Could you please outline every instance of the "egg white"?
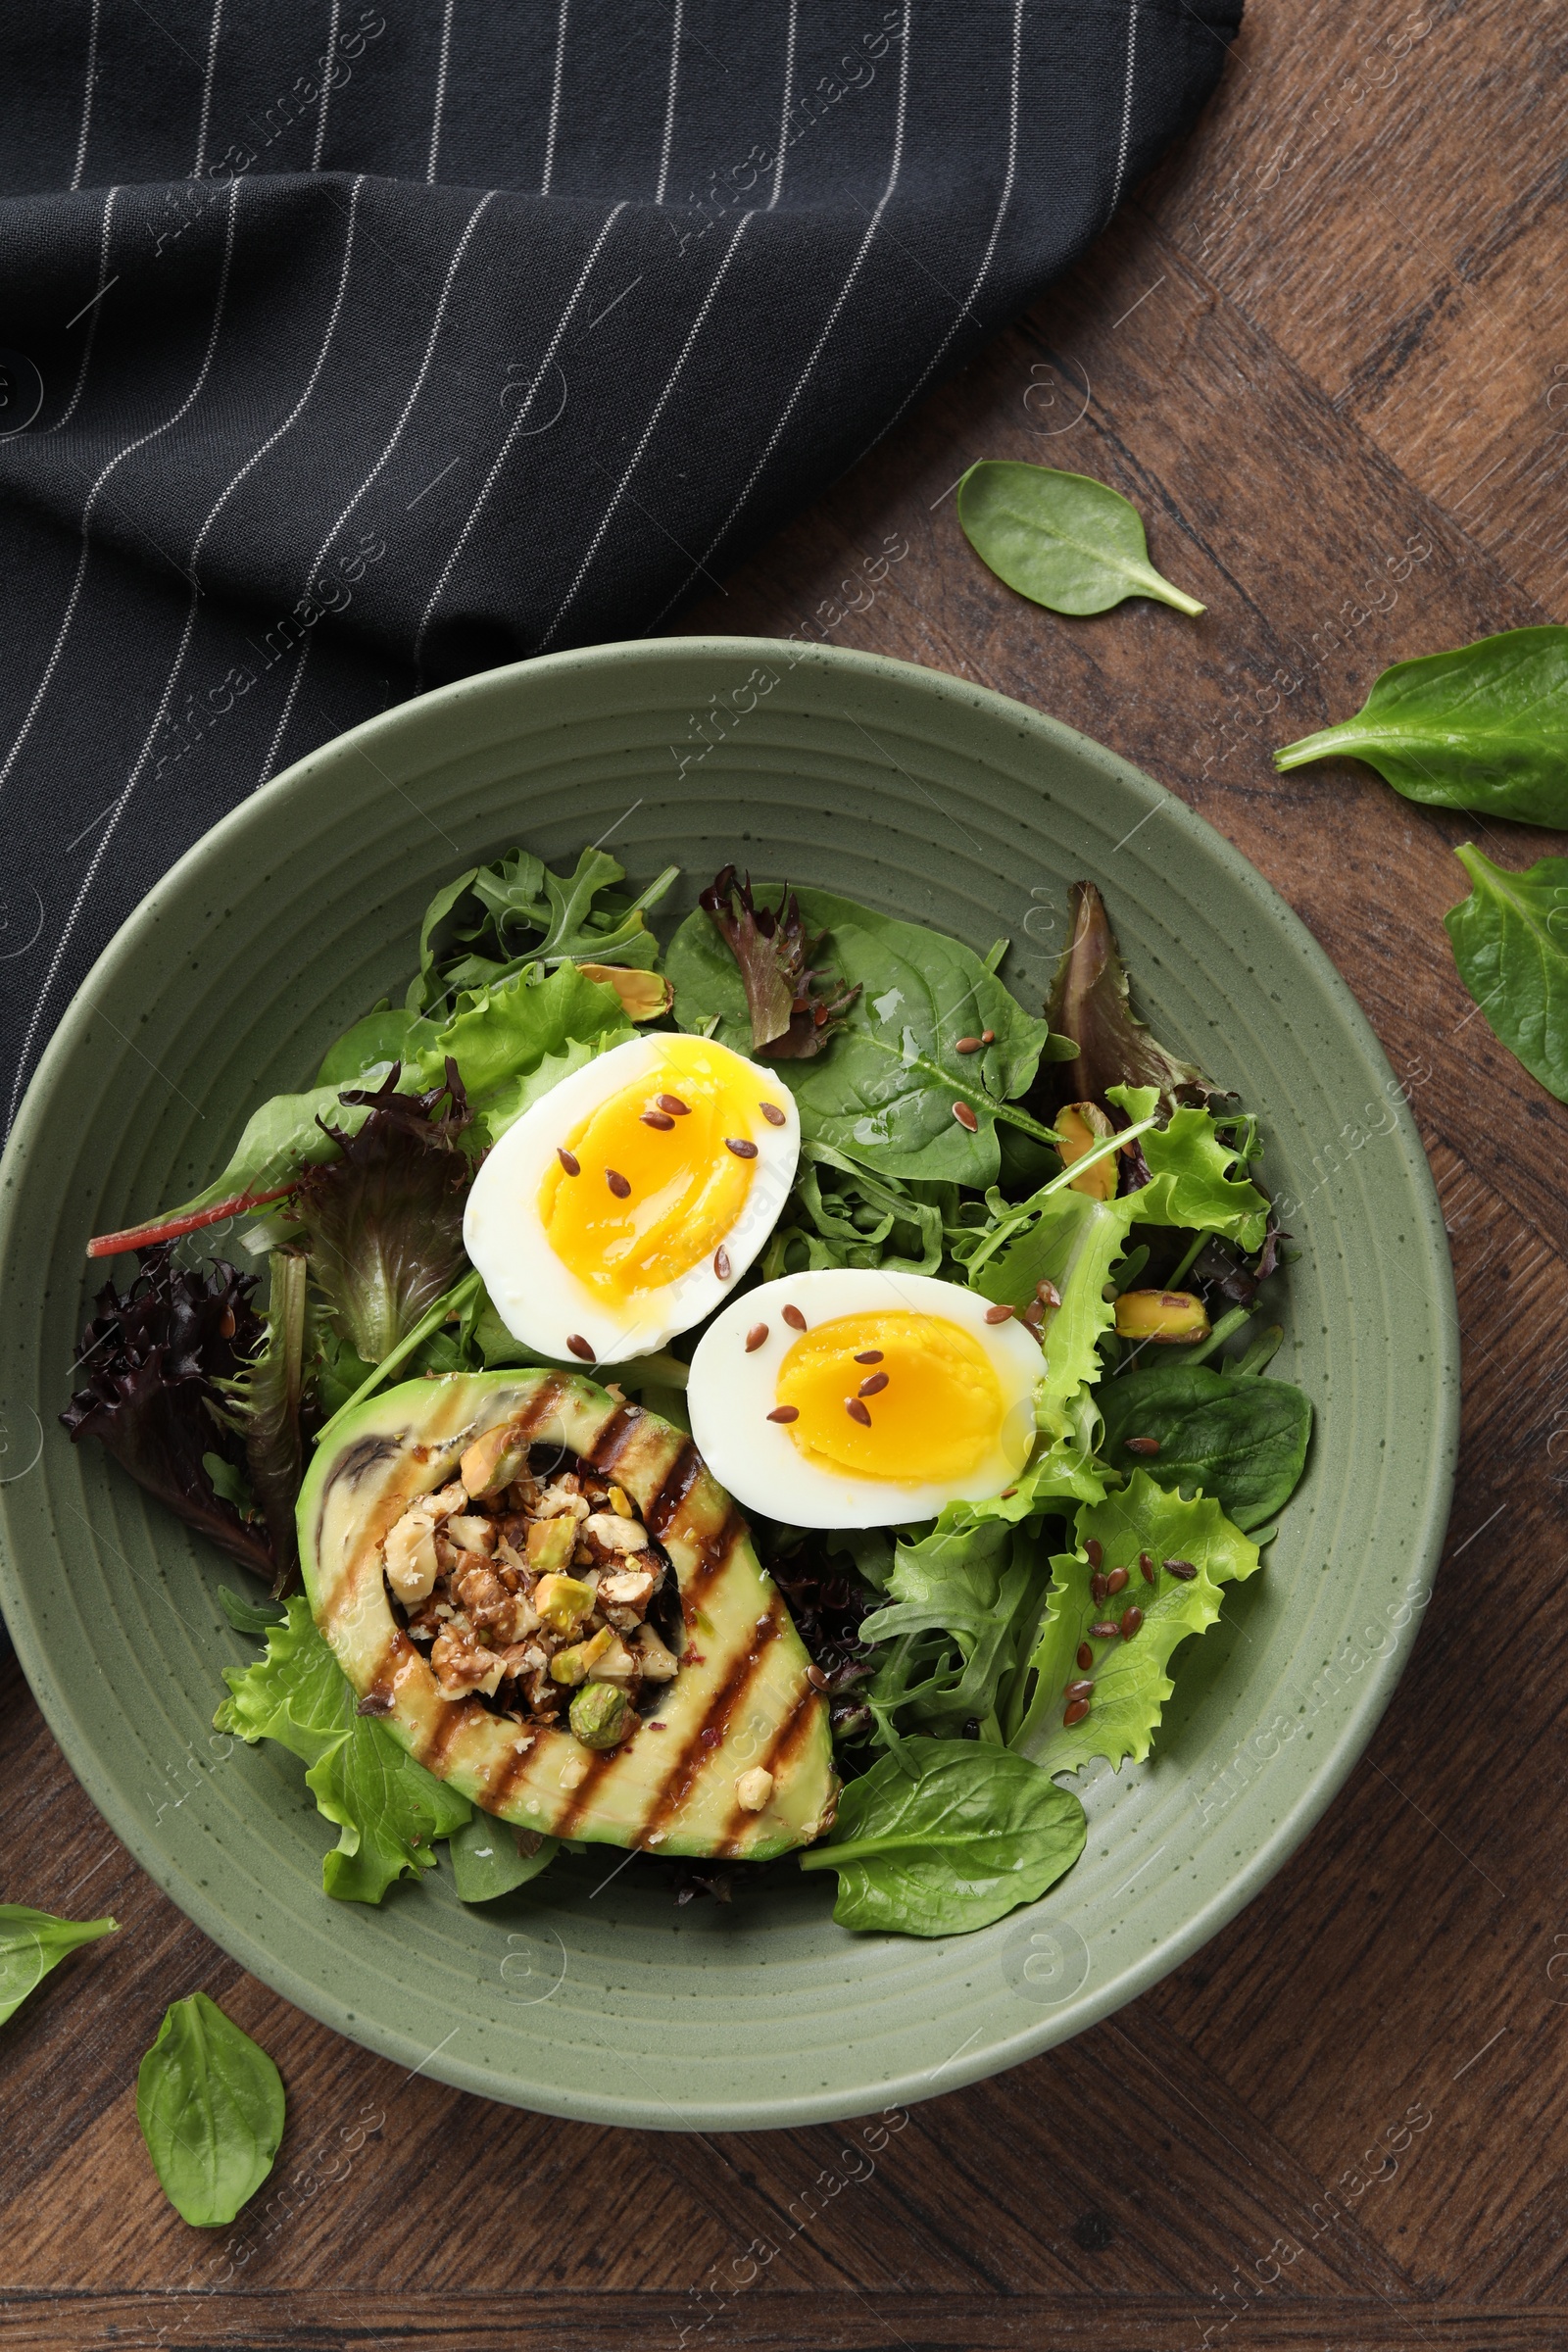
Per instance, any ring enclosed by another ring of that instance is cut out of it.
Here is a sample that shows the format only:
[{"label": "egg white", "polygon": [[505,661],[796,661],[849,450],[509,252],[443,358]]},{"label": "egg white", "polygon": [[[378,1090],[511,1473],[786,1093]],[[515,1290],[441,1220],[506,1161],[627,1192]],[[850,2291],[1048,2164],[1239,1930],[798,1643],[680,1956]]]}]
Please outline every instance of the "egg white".
[{"label": "egg white", "polygon": [[[951,1500],[974,1500],[996,1495],[1016,1481],[1035,1436],[1034,1393],[1044,1370],[1040,1345],[1019,1322],[986,1323],[987,1298],[935,1277],[856,1269],[826,1269],[788,1276],[747,1292],[714,1320],[694,1351],[687,1397],[693,1437],[709,1468],[745,1507],[791,1526],[815,1528],[859,1528],[900,1524],[931,1517]],[[952,1322],[979,1340],[1003,1389],[1004,1418],[1000,1443],[972,1473],[961,1479],[915,1484],[861,1477],[808,1461],[784,1425],[769,1422],[780,1364],[801,1334],[782,1318],[785,1305],[797,1306],[810,1328],[852,1314],[909,1311]],[[761,1322],[768,1337],[748,1354],[747,1335]]]},{"label": "egg white", "polygon": [[[669,1035],[651,1032],[612,1049],[562,1081],[521,1115],[491,1150],[471,1187],[463,1225],[466,1250],[502,1320],[516,1340],[542,1354],[566,1364],[584,1360],[566,1343],[574,1335],[588,1342],[595,1361],[612,1363],[656,1351],[705,1318],[731,1291],[770,1235],[790,1192],[800,1152],[799,1118],[791,1092],[773,1073],[715,1044],[757,1087],[757,1096],[784,1111],[782,1126],[758,1121],[751,1131],[759,1146],[746,1203],[738,1219],[688,1272],[616,1307],[591,1291],[557,1255],[545,1233],[538,1206],[540,1190],[562,1145],[609,1097],[650,1075],[664,1060]],[[730,1262],[729,1280],[719,1278],[712,1263],[720,1240]]]}]

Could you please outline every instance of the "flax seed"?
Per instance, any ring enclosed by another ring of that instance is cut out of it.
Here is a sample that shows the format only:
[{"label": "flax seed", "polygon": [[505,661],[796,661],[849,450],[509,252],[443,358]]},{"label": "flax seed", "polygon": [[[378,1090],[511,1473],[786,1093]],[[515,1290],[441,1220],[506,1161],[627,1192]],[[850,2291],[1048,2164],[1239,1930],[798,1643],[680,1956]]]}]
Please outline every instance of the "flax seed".
[{"label": "flax seed", "polygon": [[564,1172],[569,1176],[576,1177],[580,1172],[580,1163],[572,1153],[564,1147],[558,1147],[558,1157]]}]

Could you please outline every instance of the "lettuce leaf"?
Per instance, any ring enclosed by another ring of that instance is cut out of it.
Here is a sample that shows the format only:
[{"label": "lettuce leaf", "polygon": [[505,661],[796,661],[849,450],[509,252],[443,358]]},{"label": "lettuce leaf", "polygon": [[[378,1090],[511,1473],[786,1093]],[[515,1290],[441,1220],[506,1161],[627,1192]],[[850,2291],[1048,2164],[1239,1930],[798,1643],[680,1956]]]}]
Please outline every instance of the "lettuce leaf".
[{"label": "lettuce leaf", "polygon": [[306,1781],[321,1815],[341,1830],[337,1847],[323,1858],[323,1890],[337,1899],[378,1903],[395,1880],[416,1877],[434,1864],[432,1843],[460,1830],[473,1815],[468,1800],[430,1774],[407,1753],[383,1725],[357,1713],[354,1693],[327,1642],[318,1630],[303,1594],[290,1598],[286,1619],[269,1629],[267,1653],[250,1667],[223,1670],[231,1694],[216,1711],[215,1727],[251,1743],[270,1738],[307,1764]]},{"label": "lettuce leaf", "polygon": [[[1075,1772],[1097,1756],[1119,1768],[1123,1760],[1144,1761],[1174,1685],[1166,1668],[1178,1644],[1218,1618],[1224,1585],[1249,1578],[1259,1566],[1260,1552],[1208,1496],[1182,1499],[1138,1470],[1124,1491],[1078,1511],[1073,1552],[1055,1556],[1044,1626],[1029,1663],[1034,1682],[1016,1721],[1005,1726],[1011,1745],[1053,1774]],[[1093,1682],[1090,1712],[1073,1727],[1063,1723],[1065,1686],[1087,1678]],[[1129,1605],[1141,1609],[1144,1622],[1131,1638],[1091,1639],[1091,1624],[1118,1620]],[[1125,1589],[1107,1599],[1094,1596],[1091,1578],[1119,1569],[1129,1572]],[[1171,1557],[1198,1571],[1189,1581],[1173,1577],[1161,1564]],[[1087,1673],[1077,1663],[1078,1649],[1087,1642],[1096,1659]],[[1155,1583],[1145,1582],[1139,1562],[1146,1551],[1155,1568]],[[1085,1548],[1092,1539],[1102,1547],[1098,1573]]]},{"label": "lettuce leaf", "polygon": [[454,1059],[484,1142],[492,1143],[552,1084],[612,1045],[624,1043],[636,1033],[612,985],[589,979],[569,962],[543,977],[523,975],[465,995],[436,1038],[437,1072],[446,1056]]},{"label": "lettuce leaf", "polygon": [[[1040,1284],[1053,1285],[1061,1304],[1046,1313],[1042,1333],[1046,1369],[1036,1397],[1039,1428],[1055,1440],[1072,1435],[1075,1407],[1084,1391],[1100,1378],[1099,1343],[1114,1324],[1114,1299],[1104,1296],[1136,1223],[1163,1224],[1216,1233],[1248,1250],[1261,1249],[1268,1223],[1268,1201],[1248,1180],[1232,1175],[1237,1153],[1222,1139],[1209,1113],[1182,1106],[1163,1128],[1148,1128],[1140,1140],[1151,1182],[1104,1202],[1070,1189],[1047,1189],[1007,1214],[990,1245],[970,1262],[969,1281],[984,1297],[1021,1308],[1036,1298]],[[1108,1097],[1135,1124],[1154,1114],[1156,1089],[1111,1087]]]}]

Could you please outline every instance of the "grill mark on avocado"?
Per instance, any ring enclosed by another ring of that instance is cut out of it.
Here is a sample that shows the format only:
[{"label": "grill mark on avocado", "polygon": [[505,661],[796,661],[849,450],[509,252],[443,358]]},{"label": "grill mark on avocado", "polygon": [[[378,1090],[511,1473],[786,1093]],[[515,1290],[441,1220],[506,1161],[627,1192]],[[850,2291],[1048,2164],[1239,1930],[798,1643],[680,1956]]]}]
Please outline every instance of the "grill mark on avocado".
[{"label": "grill mark on avocado", "polygon": [[608,1751],[583,1751],[590,1755],[589,1769],[579,1786],[568,1793],[568,1800],[551,1835],[566,1838],[573,1835],[577,1823],[590,1804],[599,1783],[612,1766],[622,1750],[618,1748]]},{"label": "grill mark on avocado", "polygon": [[473,1724],[477,1718],[487,1723],[492,1720],[485,1709],[470,1695],[458,1700],[448,1700],[443,1697],[430,1735],[419,1749],[418,1762],[438,1777],[442,1777],[441,1766],[448,1748],[459,1732]]},{"label": "grill mark on avocado", "polygon": [[680,1585],[683,1615],[689,1627],[709,1588],[722,1572],[736,1544],[748,1538],[747,1524],[738,1511],[731,1505],[713,1539],[708,1542],[693,1540],[692,1547],[699,1554],[691,1576]]},{"label": "grill mark on avocado", "polygon": [[[804,1685],[799,1698],[780,1726],[769,1748],[754,1762],[773,1775],[776,1783],[783,1778],[796,1751],[814,1728],[816,1712],[824,1703],[810,1685]],[[717,1858],[739,1858],[745,1851],[747,1827],[760,1817],[736,1803],[726,1823],[722,1838],[714,1850]]]},{"label": "grill mark on avocado", "polygon": [[641,1407],[629,1402],[623,1402],[617,1405],[606,1421],[590,1446],[581,1457],[601,1472],[610,1470],[629,1444],[646,1417]]},{"label": "grill mark on avocado", "polygon": [[771,1602],[766,1617],[759,1622],[747,1650],[738,1658],[712,1697],[703,1721],[691,1730],[651,1800],[638,1842],[646,1846],[650,1835],[678,1813],[702,1771],[723,1744],[731,1717],[740,1703],[768,1645],[783,1631],[783,1621]]},{"label": "grill mark on avocado", "polygon": [[662,1538],[682,1507],[705,1467],[695,1446],[688,1439],[681,1446],[661,1487],[644,1513],[645,1524],[656,1539]]}]

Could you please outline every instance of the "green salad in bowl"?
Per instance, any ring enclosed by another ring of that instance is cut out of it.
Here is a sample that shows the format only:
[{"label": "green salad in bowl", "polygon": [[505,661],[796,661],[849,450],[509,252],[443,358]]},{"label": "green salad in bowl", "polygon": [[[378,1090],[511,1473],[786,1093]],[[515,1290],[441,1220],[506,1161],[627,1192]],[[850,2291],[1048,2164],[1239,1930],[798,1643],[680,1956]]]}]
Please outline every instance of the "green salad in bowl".
[{"label": "green salad in bowl", "polygon": [[323,1865],[327,1894],[369,1904],[448,1852],[460,1897],[486,1901],[544,1872],[563,1844],[611,1844],[665,1859],[680,1898],[734,1869],[833,1871],[841,1925],[933,1937],[986,1927],[1060,1880],[1087,1837],[1078,1775],[1147,1759],[1187,1641],[1215,1623],[1226,1585],[1252,1576],[1306,1461],[1312,1403],[1266,1369],[1282,1338],[1283,1235],[1250,1170],[1262,1151],[1253,1113],[1163,1048],[1137,1017],[1105,906],[1090,883],[1069,892],[1067,943],[1040,1016],[957,939],[821,891],[757,886],[726,864],[664,947],[649,921],[676,876],[629,896],[620,864],[596,847],[560,874],[524,849],[452,878],[428,906],[406,996],[369,1008],[328,1051],[310,1089],[261,1103],[222,1172],[197,1197],[91,1244],[95,1256],[138,1253],[134,1279],[100,1296],[64,1419],[259,1580],[220,1595],[231,1623],[265,1646],[227,1674],[219,1730],[291,1749],[338,1841]]}]

